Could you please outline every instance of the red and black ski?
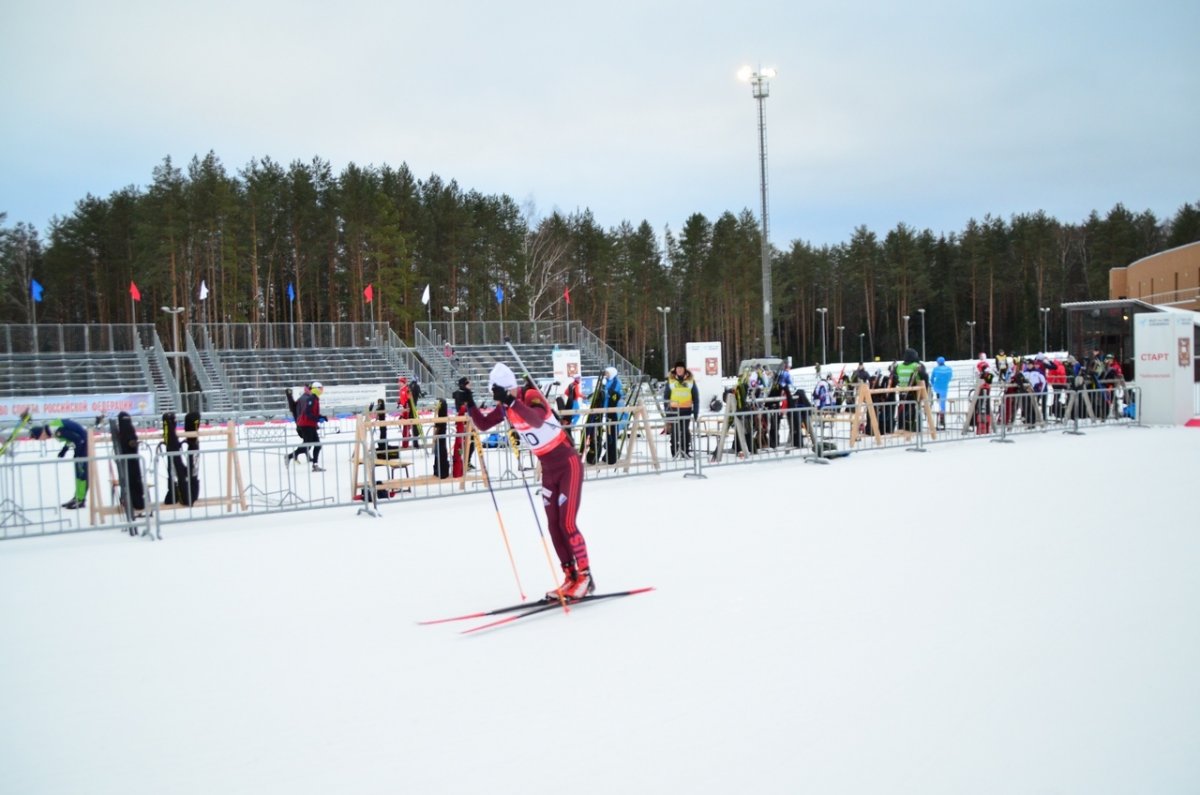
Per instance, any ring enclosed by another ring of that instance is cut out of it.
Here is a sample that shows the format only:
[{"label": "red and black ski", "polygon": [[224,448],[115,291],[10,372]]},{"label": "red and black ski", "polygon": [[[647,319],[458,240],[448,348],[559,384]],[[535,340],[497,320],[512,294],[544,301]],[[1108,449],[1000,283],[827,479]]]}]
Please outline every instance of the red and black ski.
[{"label": "red and black ski", "polygon": [[[544,599],[446,618],[418,621],[419,625],[430,625],[513,613],[513,615],[466,630],[467,633],[510,622],[524,617],[556,608],[561,608],[562,604],[559,599]],[[633,589],[593,594],[567,601],[568,606],[594,601],[603,600],[645,593],[654,590],[653,586]]]},{"label": "red and black ski", "polygon": [[[540,602],[526,610],[510,614],[496,620],[463,630],[460,634],[468,634],[509,624],[523,618],[529,617],[537,614],[561,608],[562,604],[559,600],[555,599],[545,603]],[[566,601],[570,607],[600,600],[629,596],[654,590],[653,586],[617,592],[609,592],[601,594],[594,594]]]}]

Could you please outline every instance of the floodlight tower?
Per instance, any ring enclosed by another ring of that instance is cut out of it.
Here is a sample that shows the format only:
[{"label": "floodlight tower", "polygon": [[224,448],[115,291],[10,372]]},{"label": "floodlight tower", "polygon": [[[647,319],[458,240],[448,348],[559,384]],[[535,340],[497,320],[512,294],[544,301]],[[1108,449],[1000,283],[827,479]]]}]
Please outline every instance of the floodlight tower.
[{"label": "floodlight tower", "polygon": [[775,77],[777,73],[774,68],[760,68],[756,71],[747,65],[739,70],[738,75],[741,80],[751,82],[752,94],[758,104],[759,153],[760,157],[760,185],[762,220],[761,248],[763,291],[764,355],[770,357],[772,353],[772,290],[768,232],[767,165],[765,112],[765,100],[769,95],[769,80]]}]

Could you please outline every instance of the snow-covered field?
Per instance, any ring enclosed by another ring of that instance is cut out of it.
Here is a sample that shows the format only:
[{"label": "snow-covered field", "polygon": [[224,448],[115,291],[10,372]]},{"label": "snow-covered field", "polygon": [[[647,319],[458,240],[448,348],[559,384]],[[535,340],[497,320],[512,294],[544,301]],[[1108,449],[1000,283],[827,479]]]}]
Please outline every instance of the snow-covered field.
[{"label": "snow-covered field", "polygon": [[[1200,533],[1194,492],[1200,477],[1200,430],[1110,428],[1076,438],[1050,432],[1005,445],[978,442],[936,447],[924,455],[888,450],[820,466],[790,460],[712,471],[704,481],[673,474],[585,484],[582,518],[600,591],[654,585],[650,594],[540,616],[491,632],[461,637],[458,625],[416,626],[417,620],[514,603],[517,591],[488,494],[387,506],[381,520],[356,516],[352,507],[176,526],[162,543],[131,539],[114,530],[0,544],[0,792],[7,793],[736,793],[1183,793],[1200,791]],[[526,590],[533,597],[551,581],[526,494],[517,489],[497,494]]]}]

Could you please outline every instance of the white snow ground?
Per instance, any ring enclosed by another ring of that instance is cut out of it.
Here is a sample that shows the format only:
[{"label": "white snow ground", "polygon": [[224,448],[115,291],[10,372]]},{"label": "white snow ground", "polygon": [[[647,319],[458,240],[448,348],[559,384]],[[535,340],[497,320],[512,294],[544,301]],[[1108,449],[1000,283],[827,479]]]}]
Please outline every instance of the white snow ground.
[{"label": "white snow ground", "polygon": [[[1012,445],[977,442],[856,455],[823,467],[792,460],[711,471],[703,482],[670,475],[586,484],[581,519],[601,590],[654,585],[657,592],[540,617],[489,633],[461,637],[455,625],[417,626],[414,621],[516,602],[516,589],[487,494],[385,507],[383,519],[359,518],[348,508],[165,528],[160,544],[105,531],[0,544],[0,792],[7,793],[781,793],[1180,793],[1200,791],[1200,522],[1196,522],[1200,429],[1112,429],[1073,438],[1056,433],[1021,437]],[[498,494],[527,591],[533,596],[551,580],[525,493]]]}]

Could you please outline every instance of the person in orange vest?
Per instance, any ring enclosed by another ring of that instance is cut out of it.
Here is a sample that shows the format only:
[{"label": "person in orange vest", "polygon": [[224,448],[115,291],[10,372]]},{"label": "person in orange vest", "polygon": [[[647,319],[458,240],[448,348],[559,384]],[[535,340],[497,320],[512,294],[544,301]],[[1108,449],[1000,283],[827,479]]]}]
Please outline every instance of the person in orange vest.
[{"label": "person in orange vest", "polygon": [[663,393],[663,398],[667,405],[666,416],[670,431],[670,449],[672,458],[691,457],[691,434],[690,429],[691,419],[697,418],[699,409],[699,392],[693,376],[683,361],[676,361],[669,375]]}]

